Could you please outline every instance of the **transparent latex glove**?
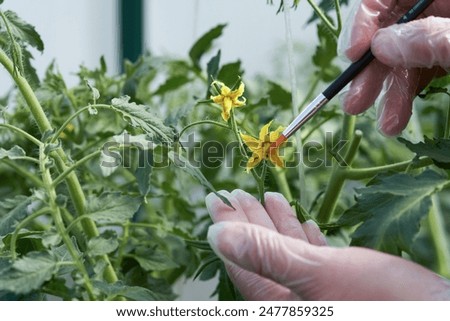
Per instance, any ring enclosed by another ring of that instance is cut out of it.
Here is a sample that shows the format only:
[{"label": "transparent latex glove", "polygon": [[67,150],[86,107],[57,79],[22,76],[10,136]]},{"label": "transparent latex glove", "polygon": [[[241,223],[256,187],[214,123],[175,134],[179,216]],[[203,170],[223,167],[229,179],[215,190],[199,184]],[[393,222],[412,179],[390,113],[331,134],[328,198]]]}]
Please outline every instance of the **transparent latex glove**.
[{"label": "transparent latex glove", "polygon": [[379,96],[378,125],[381,132],[389,136],[398,135],[406,126],[412,113],[412,102],[417,93],[427,85],[433,78],[445,75],[450,69],[450,4],[448,0],[435,0],[418,19],[405,24],[397,25],[396,21],[418,0],[362,0],[360,5],[348,16],[353,20],[346,24],[339,40],[339,51],[344,53],[350,60],[355,61],[361,57],[367,49],[371,49],[376,58],[366,69],[353,80],[343,100],[344,110],[351,114],[359,114],[372,106]]},{"label": "transparent latex glove", "polygon": [[300,224],[286,199],[279,193],[265,193],[265,208],[251,195],[241,190],[236,190],[230,193],[222,191],[221,194],[229,199],[236,210],[229,207],[213,194],[207,195],[206,204],[214,223],[209,229],[208,239],[215,252],[224,260],[229,276],[240,292],[248,300],[417,300],[427,300],[450,299],[450,283],[424,268],[407,260],[368,249],[352,247],[346,248],[334,248],[326,245],[326,240],[313,220]]}]

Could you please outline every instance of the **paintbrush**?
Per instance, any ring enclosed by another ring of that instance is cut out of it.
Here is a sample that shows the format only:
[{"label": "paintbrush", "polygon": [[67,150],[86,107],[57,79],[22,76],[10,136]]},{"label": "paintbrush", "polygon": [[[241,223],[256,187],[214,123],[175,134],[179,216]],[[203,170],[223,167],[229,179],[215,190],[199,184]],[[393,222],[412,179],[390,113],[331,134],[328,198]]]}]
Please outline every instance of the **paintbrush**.
[{"label": "paintbrush", "polygon": [[[353,63],[321,93],[314,99],[310,103],[283,131],[278,139],[272,144],[271,148],[279,147],[282,144],[310,119],[324,106],[334,97],[351,81],[375,58],[370,49],[359,59],[359,60]],[[416,4],[397,21],[397,24],[405,23],[416,19],[434,0],[419,0]]]}]

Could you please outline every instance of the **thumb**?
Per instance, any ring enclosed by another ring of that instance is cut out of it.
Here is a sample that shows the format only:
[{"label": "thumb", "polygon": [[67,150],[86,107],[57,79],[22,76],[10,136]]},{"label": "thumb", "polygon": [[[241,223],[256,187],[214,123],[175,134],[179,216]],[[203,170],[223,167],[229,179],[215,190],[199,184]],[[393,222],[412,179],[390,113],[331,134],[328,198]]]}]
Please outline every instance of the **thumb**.
[{"label": "thumb", "polygon": [[450,19],[438,17],[430,17],[403,24],[395,24],[389,27],[378,30],[373,37],[371,47],[373,53],[377,59],[388,66],[410,68],[421,67],[430,68],[434,66],[440,66],[446,69],[450,68]]}]

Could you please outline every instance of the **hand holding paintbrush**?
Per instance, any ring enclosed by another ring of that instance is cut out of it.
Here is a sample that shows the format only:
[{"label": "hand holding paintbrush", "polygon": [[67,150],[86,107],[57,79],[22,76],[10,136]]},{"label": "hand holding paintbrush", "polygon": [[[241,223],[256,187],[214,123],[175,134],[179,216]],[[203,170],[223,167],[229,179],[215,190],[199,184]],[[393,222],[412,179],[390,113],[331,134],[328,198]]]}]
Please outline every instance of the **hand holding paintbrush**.
[{"label": "hand holding paintbrush", "polygon": [[[412,112],[412,101],[419,90],[424,87],[435,77],[445,74],[445,69],[450,68],[450,20],[434,16],[450,17],[450,4],[445,0],[394,1],[390,0],[363,0],[354,17],[349,43],[344,53],[354,62],[327,88],[306,107],[282,133],[274,146],[279,146],[306,122],[310,119],[330,100],[352,81],[350,88],[344,99],[344,111],[353,114],[358,114],[368,109],[380,94],[385,83],[385,92],[379,114],[379,128],[385,135],[396,135],[405,128]],[[417,21],[411,21],[419,18],[425,18]]]}]

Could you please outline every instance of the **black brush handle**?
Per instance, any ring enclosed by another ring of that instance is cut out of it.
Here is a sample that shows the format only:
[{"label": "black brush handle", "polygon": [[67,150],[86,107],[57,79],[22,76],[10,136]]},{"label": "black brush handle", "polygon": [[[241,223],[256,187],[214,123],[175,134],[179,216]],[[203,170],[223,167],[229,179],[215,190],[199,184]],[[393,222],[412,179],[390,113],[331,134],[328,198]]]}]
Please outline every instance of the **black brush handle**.
[{"label": "black brush handle", "polygon": [[[329,100],[330,100],[336,95],[350,82],[375,58],[371,51],[370,52],[370,48],[359,60],[353,63],[332,83],[324,90],[322,94]],[[413,20],[419,16],[434,0],[419,0],[414,6],[397,21],[397,24],[405,23]]]}]

